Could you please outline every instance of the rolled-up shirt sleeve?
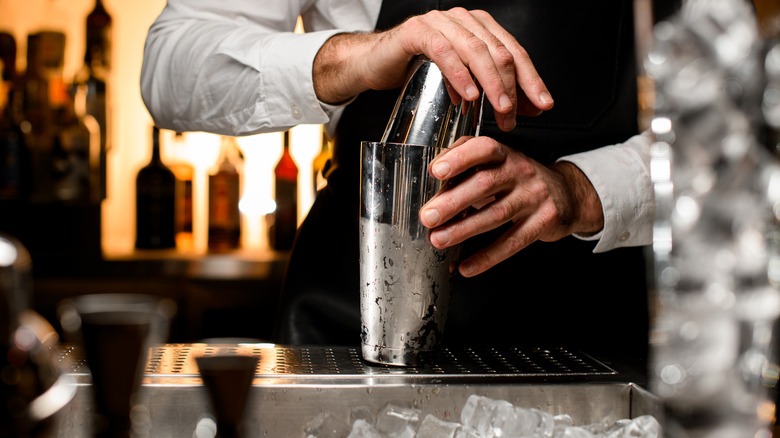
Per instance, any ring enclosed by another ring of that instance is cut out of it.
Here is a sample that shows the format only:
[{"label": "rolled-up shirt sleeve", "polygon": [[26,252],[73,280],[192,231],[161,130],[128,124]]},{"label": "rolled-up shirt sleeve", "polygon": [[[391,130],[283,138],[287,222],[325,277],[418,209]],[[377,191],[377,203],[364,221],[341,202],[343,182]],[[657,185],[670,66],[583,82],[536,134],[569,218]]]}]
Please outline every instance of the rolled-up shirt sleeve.
[{"label": "rolled-up shirt sleeve", "polygon": [[632,137],[624,143],[604,147],[590,151],[561,157],[558,161],[568,161],[577,166],[587,177],[596,190],[601,201],[604,217],[604,228],[598,233],[592,236],[574,235],[584,240],[599,240],[593,252],[603,252],[622,247],[648,245],[652,243],[652,229],[655,212],[654,192],[649,170],[651,134],[646,132]]},{"label": "rolled-up shirt sleeve", "polygon": [[141,92],[143,100],[155,123],[162,128],[180,131],[204,131],[227,135],[242,135],[281,130],[303,123],[327,123],[336,107],[322,104],[317,98],[313,88],[312,65],[316,54],[327,39],[346,30],[337,28],[317,30],[303,34],[293,33],[298,16],[303,13],[299,2],[259,2],[247,0],[232,0],[228,2],[214,2],[210,0],[169,0],[164,10],[150,28],[146,39],[141,77]]}]

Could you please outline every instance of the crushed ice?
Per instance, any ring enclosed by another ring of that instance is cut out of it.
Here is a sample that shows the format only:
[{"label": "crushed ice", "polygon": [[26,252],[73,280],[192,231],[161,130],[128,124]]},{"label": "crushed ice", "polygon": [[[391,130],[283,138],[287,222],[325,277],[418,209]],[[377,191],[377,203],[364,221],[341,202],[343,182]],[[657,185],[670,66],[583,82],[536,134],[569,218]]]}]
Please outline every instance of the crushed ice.
[{"label": "crushed ice", "polygon": [[661,425],[653,416],[644,415],[631,419],[621,419],[611,423],[596,423],[576,426],[568,414],[556,415],[537,409],[520,407],[506,401],[472,394],[461,409],[460,421],[445,421],[432,414],[424,416],[422,410],[390,403],[386,405],[375,415],[368,415],[366,407],[354,408],[348,420],[342,420],[329,413],[319,414],[303,428],[307,438],[630,438],[662,438]]}]

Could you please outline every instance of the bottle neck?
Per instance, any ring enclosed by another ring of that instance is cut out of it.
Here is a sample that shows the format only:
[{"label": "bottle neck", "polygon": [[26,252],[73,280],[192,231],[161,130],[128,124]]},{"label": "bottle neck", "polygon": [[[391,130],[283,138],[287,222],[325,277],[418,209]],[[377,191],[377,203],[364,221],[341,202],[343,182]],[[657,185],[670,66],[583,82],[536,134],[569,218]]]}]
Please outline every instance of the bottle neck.
[{"label": "bottle neck", "polygon": [[289,154],[290,152],[290,131],[288,130],[289,131],[284,131],[283,136],[283,148],[284,154]]},{"label": "bottle neck", "polygon": [[152,153],[151,164],[162,164],[161,154],[160,149],[160,132],[158,127],[154,125],[153,129],[152,140]]}]

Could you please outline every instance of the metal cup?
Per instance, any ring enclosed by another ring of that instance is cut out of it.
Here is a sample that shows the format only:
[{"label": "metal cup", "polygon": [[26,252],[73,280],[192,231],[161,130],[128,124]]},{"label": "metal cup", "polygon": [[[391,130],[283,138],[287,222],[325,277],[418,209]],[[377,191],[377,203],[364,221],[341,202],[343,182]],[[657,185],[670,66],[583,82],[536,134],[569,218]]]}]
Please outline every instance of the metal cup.
[{"label": "metal cup", "polygon": [[375,142],[362,142],[360,246],[362,345],[362,354],[367,361],[384,364],[414,366],[424,359],[425,354],[434,351],[439,343],[446,319],[451,286],[453,268],[459,254],[459,247],[440,250],[431,245],[428,239],[428,230],[419,222],[419,210],[440,188],[441,182],[428,173],[428,164],[442,148],[415,145]]},{"label": "metal cup", "polygon": [[428,167],[433,158],[463,135],[478,135],[481,124],[484,94],[475,102],[464,101],[449,86],[436,65],[425,57],[418,57],[413,65],[409,78],[399,97],[381,142],[362,142],[360,239],[362,346],[363,357],[370,362],[413,367],[437,350],[446,320],[454,269],[460,252],[460,246],[439,250],[430,244],[427,230],[419,221],[419,209],[442,188],[442,182],[429,174]]},{"label": "metal cup", "polygon": [[401,143],[448,148],[459,138],[465,135],[478,136],[480,132],[484,100],[484,93],[476,100],[472,102],[463,100],[451,87],[435,63],[423,55],[415,58],[408,79],[399,96],[381,141],[386,142]]}]

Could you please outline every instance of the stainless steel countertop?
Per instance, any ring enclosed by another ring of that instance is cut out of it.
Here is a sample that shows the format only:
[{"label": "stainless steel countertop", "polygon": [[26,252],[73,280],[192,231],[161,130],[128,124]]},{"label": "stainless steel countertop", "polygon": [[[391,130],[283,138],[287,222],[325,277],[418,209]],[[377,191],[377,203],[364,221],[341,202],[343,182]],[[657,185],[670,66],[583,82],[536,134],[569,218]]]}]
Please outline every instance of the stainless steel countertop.
[{"label": "stainless steel countertop", "polygon": [[[368,408],[376,412],[388,402],[421,409],[424,415],[433,414],[444,420],[455,421],[468,395],[477,394],[509,401],[518,406],[541,409],[554,414],[570,414],[577,425],[600,421],[608,422],[650,413],[660,420],[661,408],[653,396],[630,380],[631,375],[586,354],[561,349],[474,348],[444,351],[436,363],[416,368],[404,368],[370,365],[362,360],[358,349],[343,347],[287,347],[270,344],[237,343],[233,344],[169,344],[154,348],[146,365],[141,392],[142,406],[137,413],[150,437],[192,437],[199,421],[210,413],[209,401],[195,362],[196,357],[206,355],[251,355],[259,358],[245,416],[251,437],[304,437],[304,425],[322,412],[328,412],[350,424],[350,413],[357,408]],[[86,413],[91,409],[89,371],[76,347],[63,347],[60,358],[79,388],[76,397],[57,419],[58,437],[87,437]]]}]

